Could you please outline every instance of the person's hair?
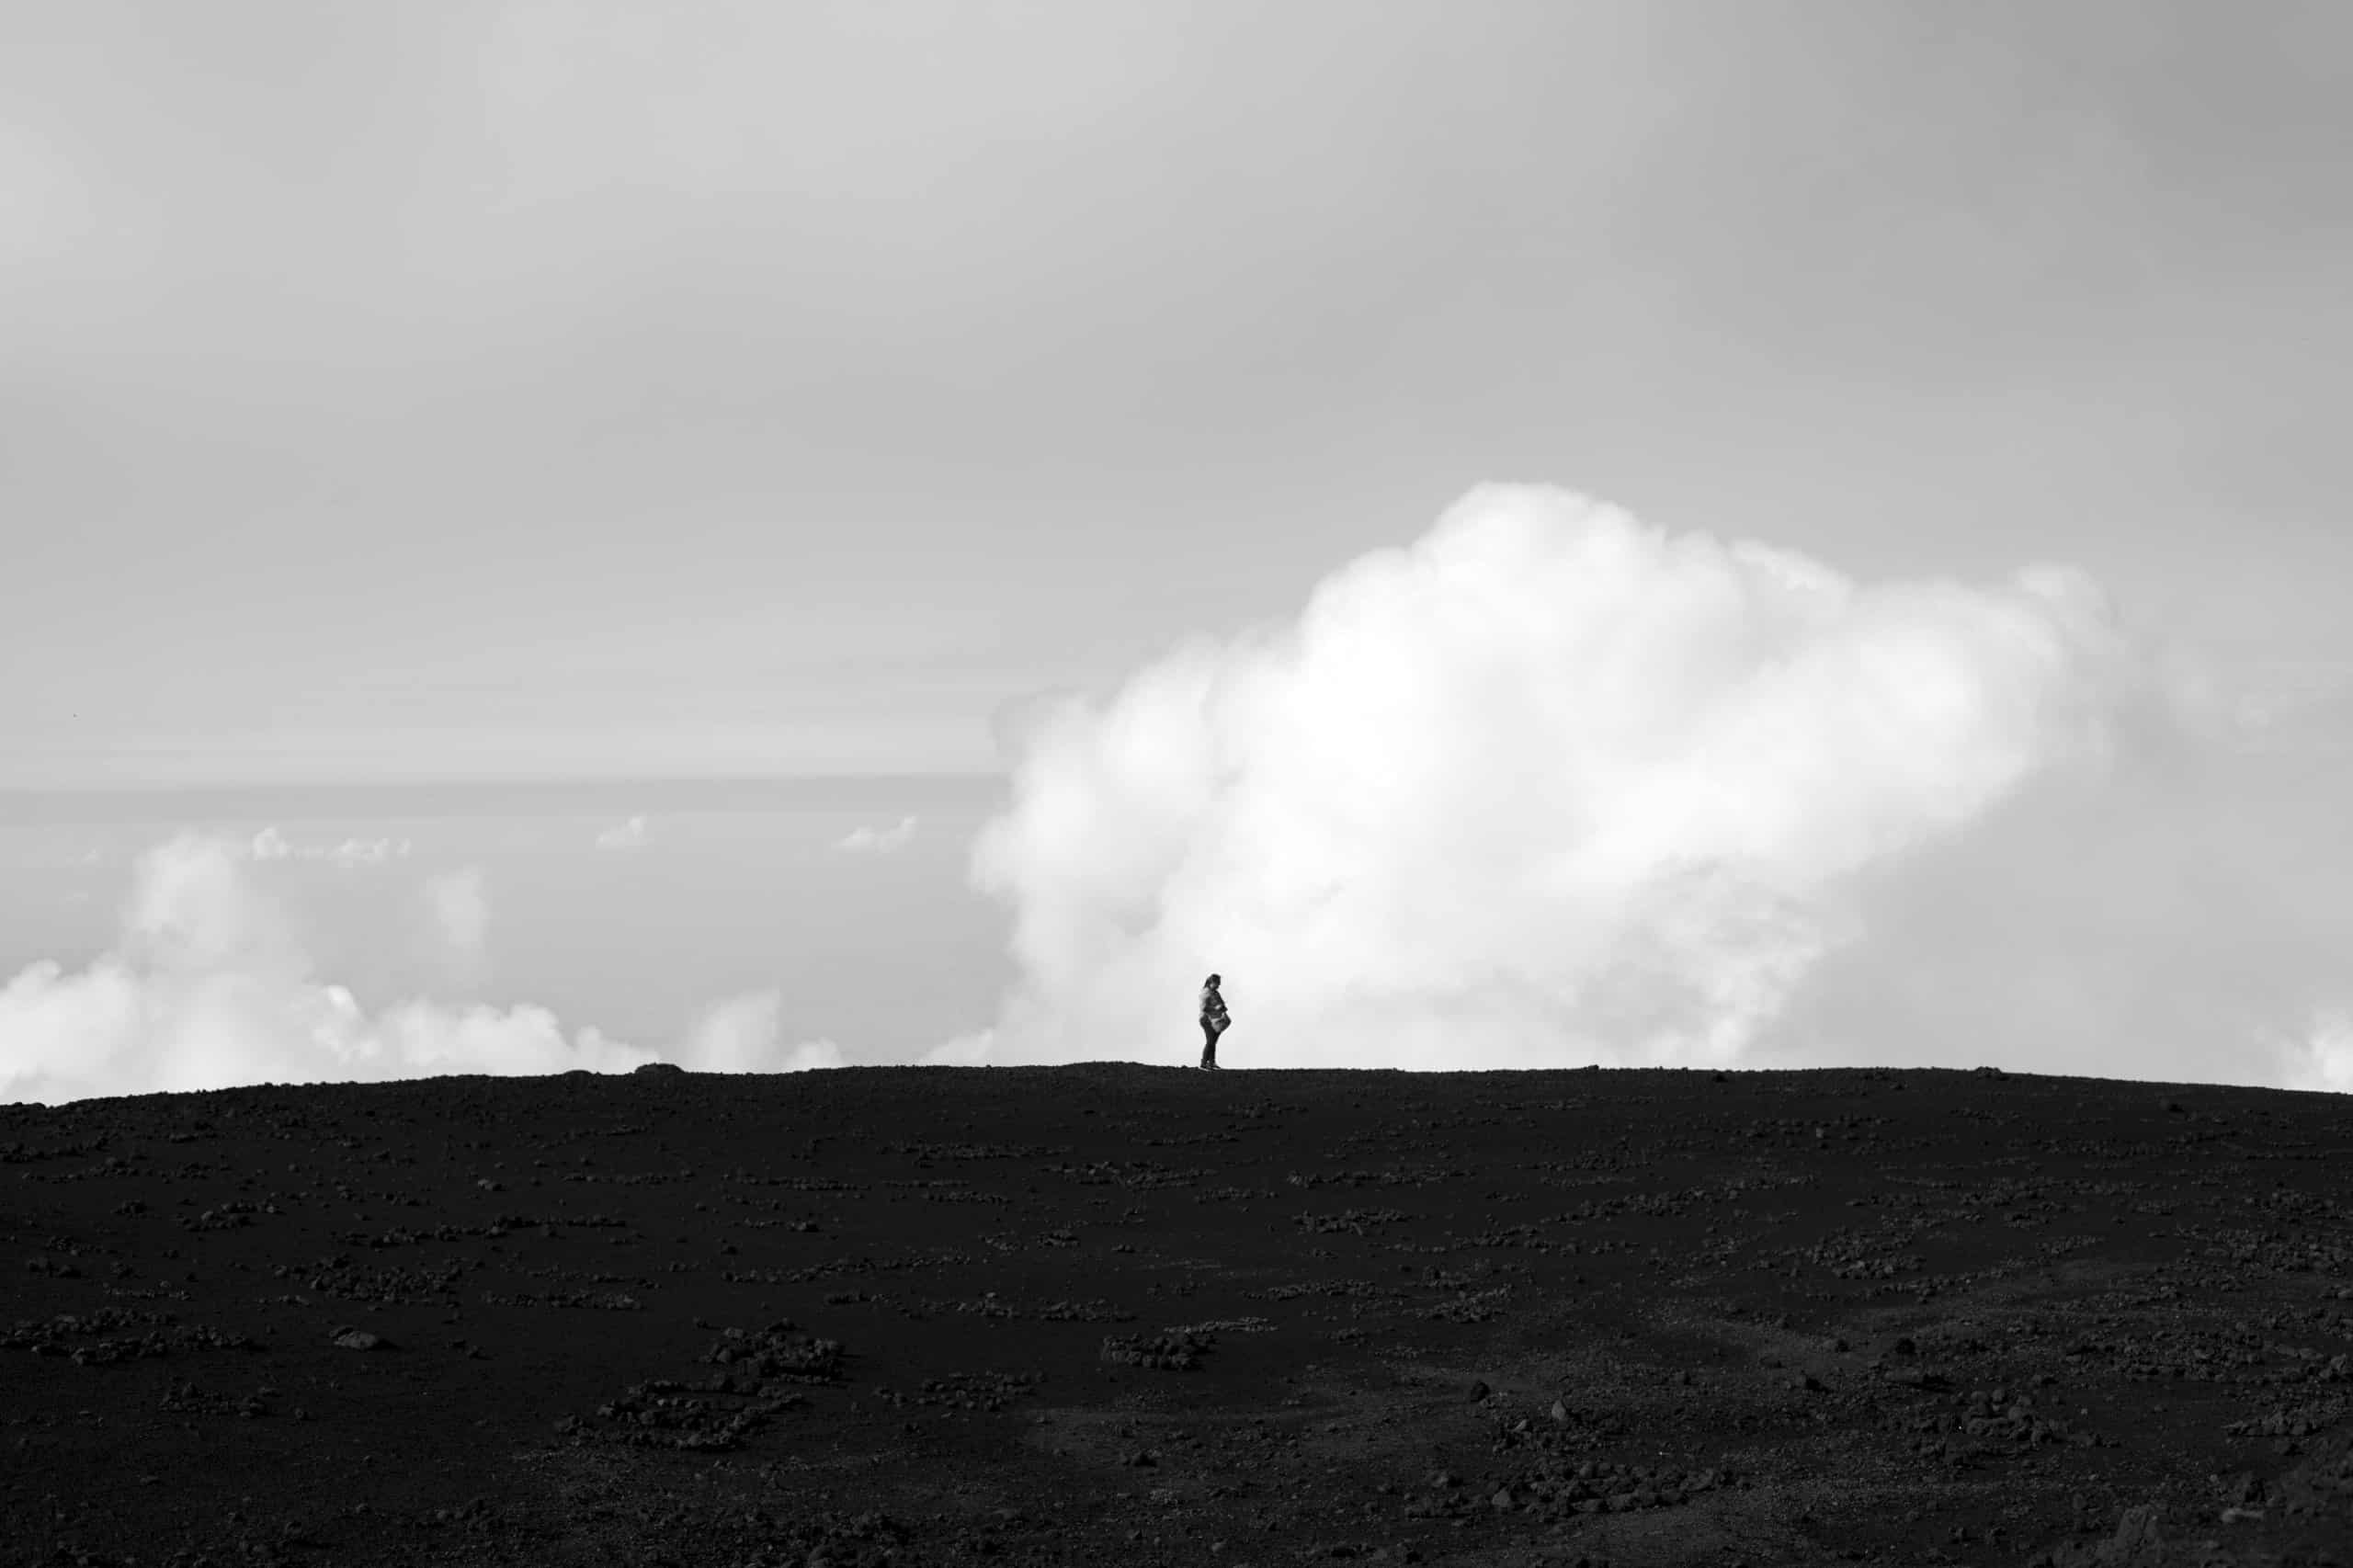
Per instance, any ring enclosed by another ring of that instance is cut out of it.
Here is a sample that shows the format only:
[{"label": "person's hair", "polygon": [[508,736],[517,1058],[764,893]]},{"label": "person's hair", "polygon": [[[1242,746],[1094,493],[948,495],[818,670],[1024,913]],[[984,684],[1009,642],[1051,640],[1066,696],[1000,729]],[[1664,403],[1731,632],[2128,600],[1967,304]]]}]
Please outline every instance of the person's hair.
[{"label": "person's hair", "polygon": [[1221,976],[1212,972],[1208,978],[1205,983],[1211,985],[1216,985],[1221,983]]}]

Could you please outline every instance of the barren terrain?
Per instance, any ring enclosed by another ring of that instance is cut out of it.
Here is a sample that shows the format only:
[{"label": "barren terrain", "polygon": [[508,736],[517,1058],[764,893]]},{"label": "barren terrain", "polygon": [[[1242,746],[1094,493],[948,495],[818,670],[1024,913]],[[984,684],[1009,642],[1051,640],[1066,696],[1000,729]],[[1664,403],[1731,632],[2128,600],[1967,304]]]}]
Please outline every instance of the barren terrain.
[{"label": "barren terrain", "polygon": [[676,1073],[282,1087],[0,1108],[0,1564],[465,1564],[1431,1563],[2353,1564],[2353,1098],[1956,1071],[1402,1073],[1200,1071],[1102,1063],[1048,1069],[855,1069],[756,1078]]}]

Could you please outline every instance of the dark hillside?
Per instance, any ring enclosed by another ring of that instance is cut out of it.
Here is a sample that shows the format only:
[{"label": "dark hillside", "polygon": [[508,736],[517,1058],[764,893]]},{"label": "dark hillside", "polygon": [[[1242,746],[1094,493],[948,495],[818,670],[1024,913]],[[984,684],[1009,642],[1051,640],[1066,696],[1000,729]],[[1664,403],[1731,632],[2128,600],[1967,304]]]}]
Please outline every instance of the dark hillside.
[{"label": "dark hillside", "polygon": [[1053,1069],[855,1069],[760,1078],[662,1073],[281,1087],[0,1108],[0,1565],[1161,1563],[2353,1563],[2353,1101],[2336,1096],[1953,1072],[1203,1073],[1097,1062]]}]

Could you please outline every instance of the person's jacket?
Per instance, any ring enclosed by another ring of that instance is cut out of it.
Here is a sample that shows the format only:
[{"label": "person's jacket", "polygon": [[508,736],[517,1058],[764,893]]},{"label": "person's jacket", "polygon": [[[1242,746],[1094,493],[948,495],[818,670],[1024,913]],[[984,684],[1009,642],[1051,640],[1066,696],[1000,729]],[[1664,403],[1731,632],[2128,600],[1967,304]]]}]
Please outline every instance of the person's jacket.
[{"label": "person's jacket", "polygon": [[1200,994],[1200,1017],[1203,1022],[1222,1025],[1228,1021],[1227,1008],[1218,987],[1204,986]]}]

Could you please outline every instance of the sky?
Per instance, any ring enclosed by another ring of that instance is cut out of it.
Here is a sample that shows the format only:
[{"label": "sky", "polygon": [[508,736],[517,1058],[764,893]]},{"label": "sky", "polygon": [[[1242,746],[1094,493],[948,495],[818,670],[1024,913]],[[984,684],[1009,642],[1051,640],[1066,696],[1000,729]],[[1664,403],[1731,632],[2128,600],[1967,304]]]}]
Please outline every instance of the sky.
[{"label": "sky", "polygon": [[[2340,805],[2353,778],[2353,544],[2338,410],[2353,404],[2351,15],[2333,5],[1740,3],[817,4],[118,5],[0,7],[0,837],[16,880],[0,915],[0,1096],[137,1091],[266,1070],[285,1078],[698,1059],[715,1067],[1189,1057],[1191,993],[1220,970],[1236,1018],[1221,1060],[1271,1065],[2050,1063],[2109,1076],[2353,1087],[2353,993]],[[810,1006],[789,939],[718,926],[780,902],[882,952],[905,931],[978,951],[870,993],[949,994],[965,1023]],[[771,848],[688,852],[666,835],[711,780],[955,779],[964,816],[874,787],[819,811],[788,791],[716,817]],[[625,974],[665,995],[725,945],[729,990],[631,1010],[607,961],[548,972],[491,959],[626,925],[661,908]],[[364,981],[300,887],[322,875],[390,926],[424,921],[417,968]],[[506,844],[589,783],[618,790],[553,859]]]}]

